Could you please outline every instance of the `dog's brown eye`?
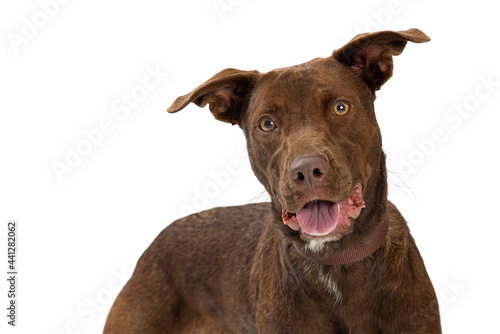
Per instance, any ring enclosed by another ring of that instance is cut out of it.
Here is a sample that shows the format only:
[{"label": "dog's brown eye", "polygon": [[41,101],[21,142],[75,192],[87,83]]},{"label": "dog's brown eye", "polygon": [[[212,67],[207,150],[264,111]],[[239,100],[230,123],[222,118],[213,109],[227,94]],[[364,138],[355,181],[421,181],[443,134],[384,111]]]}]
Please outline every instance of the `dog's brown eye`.
[{"label": "dog's brown eye", "polygon": [[334,113],[339,116],[342,116],[348,113],[350,107],[348,103],[343,101],[339,101],[335,103],[334,108]]},{"label": "dog's brown eye", "polygon": [[275,123],[274,122],[271,118],[267,117],[265,117],[261,119],[259,125],[260,129],[266,132],[270,132],[274,130],[276,127]]}]

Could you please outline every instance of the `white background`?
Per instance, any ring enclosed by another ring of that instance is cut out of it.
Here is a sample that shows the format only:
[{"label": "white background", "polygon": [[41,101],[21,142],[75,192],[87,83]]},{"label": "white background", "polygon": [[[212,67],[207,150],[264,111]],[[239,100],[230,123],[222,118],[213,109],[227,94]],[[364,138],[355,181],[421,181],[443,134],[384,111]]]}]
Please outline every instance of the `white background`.
[{"label": "white background", "polygon": [[[362,31],[421,29],[433,39],[428,44],[408,44],[402,55],[395,58],[394,77],[377,93],[376,108],[391,177],[390,197],[406,218],[422,254],[440,301],[444,333],[500,333],[499,275],[499,169],[498,155],[500,112],[500,60],[498,12],[492,1],[452,2],[389,0],[355,2],[323,1],[206,0],[202,1],[38,1],[3,2],[0,9],[1,34],[0,95],[0,267],[6,276],[6,226],[9,219],[19,220],[19,248],[18,325],[15,330],[6,324],[7,287],[5,278],[0,285],[1,332],[15,333],[100,333],[113,299],[131,273],[139,256],[165,226],[186,213],[221,205],[232,205],[268,200],[250,169],[240,128],[215,121],[207,110],[192,105],[174,116],[165,111],[171,102],[226,67],[265,71],[327,56]],[[69,151],[79,149],[86,154],[58,179],[53,165],[66,165]],[[216,184],[212,176],[231,172],[229,182]],[[111,124],[101,138],[95,131],[106,119]],[[95,144],[90,145],[84,133],[94,133]],[[152,71],[162,72],[155,81],[147,75]],[[433,133],[440,133],[439,142],[431,143]],[[132,96],[131,108],[124,103],[126,96]]]}]

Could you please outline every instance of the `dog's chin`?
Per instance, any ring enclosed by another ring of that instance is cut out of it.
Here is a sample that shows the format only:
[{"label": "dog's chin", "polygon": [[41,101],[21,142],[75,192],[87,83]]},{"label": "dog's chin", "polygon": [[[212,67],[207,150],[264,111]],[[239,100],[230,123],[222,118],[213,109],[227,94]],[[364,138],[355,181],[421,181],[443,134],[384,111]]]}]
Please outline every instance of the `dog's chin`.
[{"label": "dog's chin", "polygon": [[352,220],[358,217],[365,204],[363,200],[361,184],[357,184],[352,191],[348,199],[337,203],[331,201],[319,199],[313,199],[305,203],[299,211],[295,213],[291,213],[282,206],[282,222],[292,230],[300,233],[300,239],[310,245],[311,250],[331,241],[338,241],[345,235],[352,231]]}]

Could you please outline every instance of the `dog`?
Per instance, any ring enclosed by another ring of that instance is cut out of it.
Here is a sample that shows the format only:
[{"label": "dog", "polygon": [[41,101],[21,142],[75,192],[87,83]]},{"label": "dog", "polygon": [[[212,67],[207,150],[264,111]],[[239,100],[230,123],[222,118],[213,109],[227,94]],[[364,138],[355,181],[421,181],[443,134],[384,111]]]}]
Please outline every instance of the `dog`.
[{"label": "dog", "polygon": [[208,106],[215,119],[240,126],[246,138],[249,157],[253,171],[270,195],[271,202],[217,208],[191,215],[174,222],[162,231],[140,258],[132,276],[116,299],[107,318],[104,333],[269,333],[305,333],[396,334],[441,333],[439,309],[436,295],[414,240],[403,217],[387,197],[388,190],[385,160],[380,132],[374,111],[375,92],[393,75],[393,56],[400,55],[408,42],[421,43],[431,40],[417,28],[404,31],[385,31],[361,34],[326,58],[317,58],[302,64],[266,72],[225,69],[186,95],[178,97],[168,109],[170,113],[178,112],[192,102],[200,107]]}]

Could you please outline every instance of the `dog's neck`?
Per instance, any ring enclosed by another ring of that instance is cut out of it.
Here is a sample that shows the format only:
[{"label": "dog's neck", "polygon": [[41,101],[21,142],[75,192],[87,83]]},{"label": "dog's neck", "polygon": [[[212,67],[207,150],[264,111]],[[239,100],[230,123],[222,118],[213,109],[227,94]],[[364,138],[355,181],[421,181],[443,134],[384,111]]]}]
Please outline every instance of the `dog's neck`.
[{"label": "dog's neck", "polygon": [[293,243],[294,247],[301,256],[313,262],[324,265],[338,265],[347,264],[359,261],[374,253],[385,242],[388,231],[389,223],[389,219],[387,215],[384,220],[378,225],[375,231],[366,240],[362,246],[354,245],[347,246],[339,250],[327,250],[324,252],[318,252],[305,249],[295,241]]}]

